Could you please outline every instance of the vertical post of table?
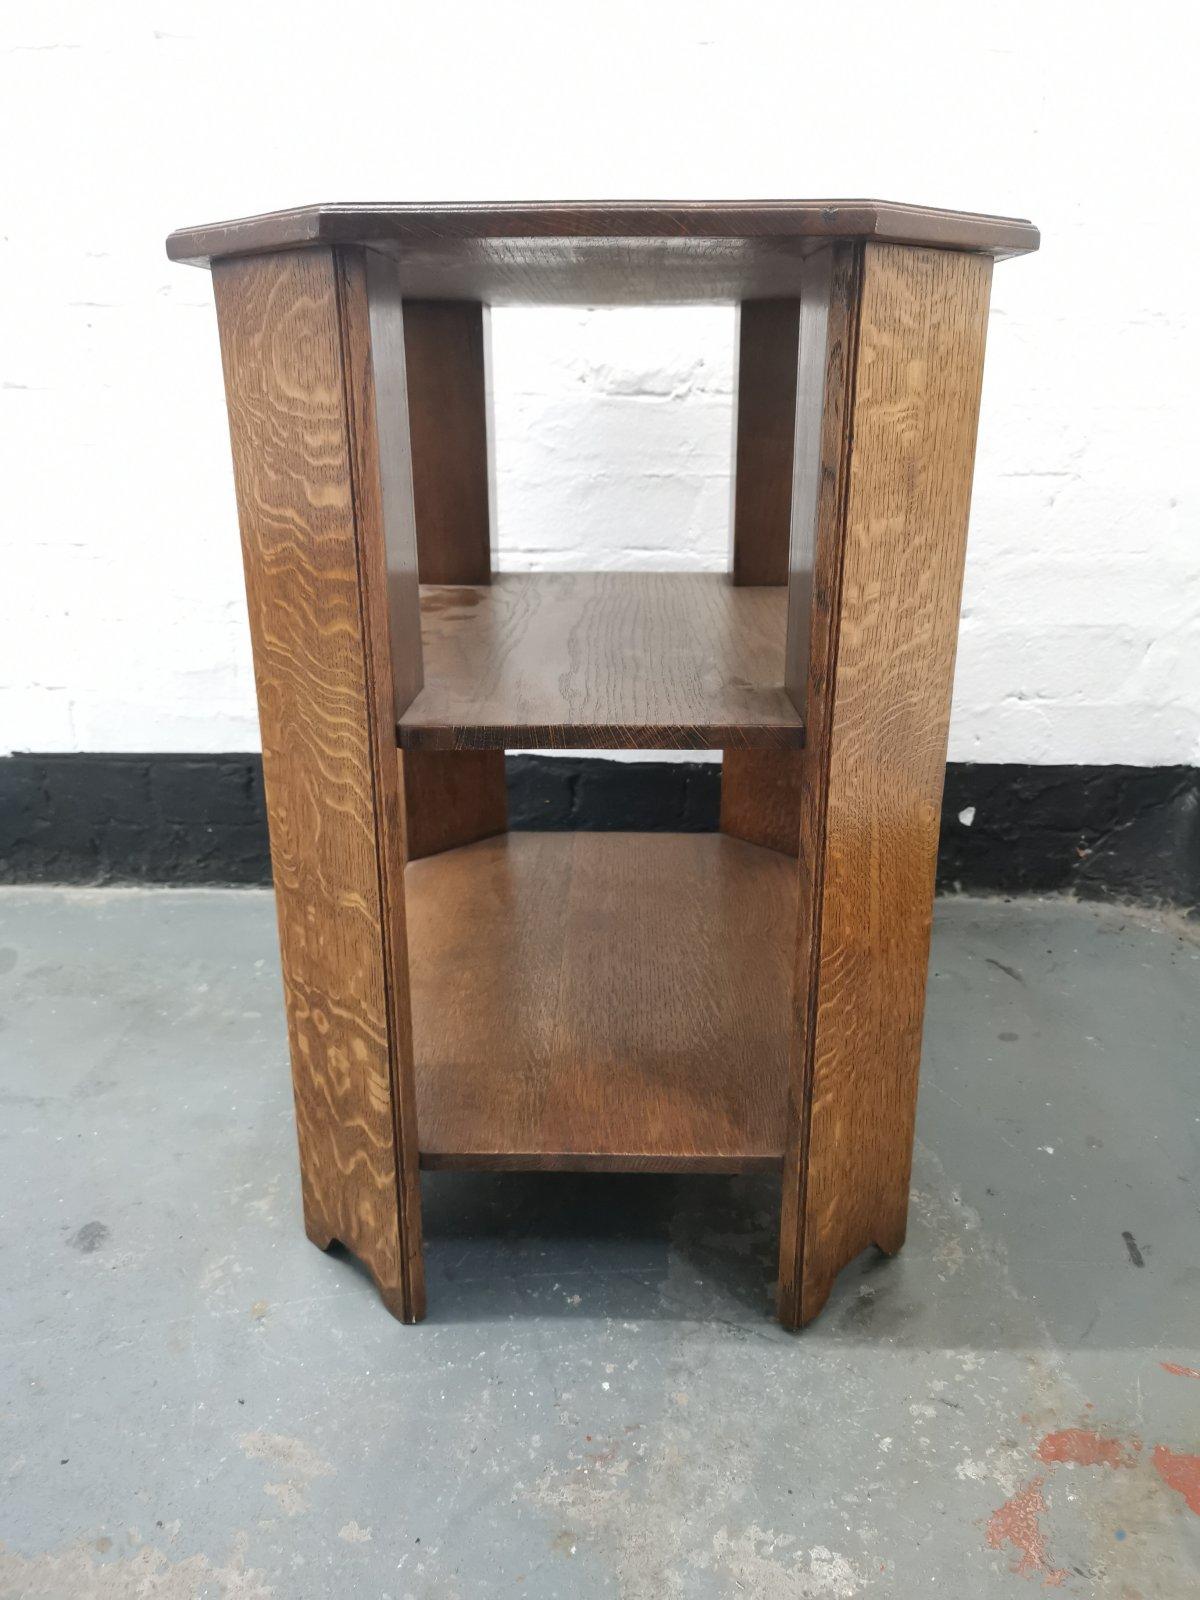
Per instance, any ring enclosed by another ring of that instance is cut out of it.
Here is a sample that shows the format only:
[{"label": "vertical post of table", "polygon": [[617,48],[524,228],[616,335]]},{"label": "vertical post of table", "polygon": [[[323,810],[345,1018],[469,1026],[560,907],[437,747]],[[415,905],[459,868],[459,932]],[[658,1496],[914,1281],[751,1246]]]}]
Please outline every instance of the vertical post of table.
[{"label": "vertical post of table", "polygon": [[[494,432],[491,397],[489,308],[477,302],[408,300],[404,306],[406,356],[419,572],[423,584],[490,585],[495,556]],[[407,858],[416,859],[507,831],[507,801],[503,750],[479,751],[403,751],[401,758],[405,804]]]},{"label": "vertical post of table", "polygon": [[403,313],[395,267],[370,250],[315,248],[216,261],[213,270],[232,443],[263,747],[264,772],[308,1236],[323,1248],[337,1240],[364,1260],[392,1313],[411,1322],[425,1313],[404,899],[402,809],[396,746],[396,720],[421,685],[421,650],[403,357]]},{"label": "vertical post of table", "polygon": [[[746,301],[738,307],[732,524],[731,579],[735,585],[780,586],[788,583],[796,401],[799,300],[793,299]],[[799,826],[798,752],[726,749],[723,755],[720,828],[725,833],[790,855],[796,852]]]},{"label": "vertical post of table", "polygon": [[802,283],[787,682],[807,725],[802,763],[799,922],[789,1116],[781,1234],[779,1316],[789,1326],[805,1325],[820,1310],[840,1269],[870,1243],[894,1253],[905,1233],[939,822],[991,273],[986,256],[885,244],[836,243],[807,258]]}]

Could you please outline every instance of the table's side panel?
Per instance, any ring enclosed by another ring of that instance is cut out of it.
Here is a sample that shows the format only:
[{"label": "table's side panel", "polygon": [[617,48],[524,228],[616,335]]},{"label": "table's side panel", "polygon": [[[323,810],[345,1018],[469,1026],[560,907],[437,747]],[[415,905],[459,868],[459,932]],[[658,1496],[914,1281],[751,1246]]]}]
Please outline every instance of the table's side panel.
[{"label": "table's side panel", "polygon": [[789,1151],[786,1165],[780,1277],[780,1316],[791,1326],[808,1322],[820,1309],[840,1268],[871,1242],[892,1253],[905,1234],[939,820],[991,273],[986,257],[871,243],[856,254],[840,246],[814,260],[811,298],[801,320],[800,404],[810,418],[809,449],[797,463],[794,595],[806,601],[790,641],[792,680],[807,721],[801,833],[801,907]]},{"label": "table's side panel", "polygon": [[[423,583],[453,585],[490,585],[496,563],[494,429],[490,374],[490,320],[488,307],[477,302],[407,300],[403,308],[419,569]],[[502,750],[453,752],[406,750],[400,756],[404,787],[406,852],[414,860],[506,831],[507,795]]]},{"label": "table's side panel", "polygon": [[263,743],[264,768],[300,1149],[306,1228],[321,1247],[336,1239],[363,1258],[393,1312],[413,1321],[424,1309],[407,970],[404,940],[400,784],[394,741],[397,701],[420,685],[420,659],[410,481],[402,449],[407,426],[393,358],[403,339],[400,297],[360,252],[318,248],[219,263],[214,272]]},{"label": "table's side panel", "polygon": [[[788,584],[795,437],[799,299],[745,301],[738,309],[734,446],[731,576],[735,586]],[[726,749],[722,764],[720,829],[729,836],[795,855],[799,829],[799,752]],[[778,668],[782,682],[783,659]]]},{"label": "table's side panel", "polygon": [[403,778],[406,859],[416,860],[508,831],[508,817],[504,750],[405,750],[399,756]]},{"label": "table's side panel", "polygon": [[727,835],[793,856],[798,852],[803,754],[801,750],[748,750],[726,749],[723,753],[720,802],[720,830]]},{"label": "table's side panel", "polygon": [[489,308],[479,302],[407,299],[404,303],[404,333],[413,458],[413,483],[421,583],[466,585],[490,583],[495,560],[494,446],[491,408]]},{"label": "table's side panel", "polygon": [[798,299],[745,301],[738,307],[731,568],[733,583],[740,585],[784,585],[788,582],[799,318],[800,307]]},{"label": "table's side panel", "polygon": [[348,421],[353,451],[356,549],[365,652],[367,727],[372,765],[376,852],[381,897],[382,971],[388,997],[389,1044],[402,1292],[392,1309],[409,1322],[424,1316],[425,1300],[413,1044],[404,886],[406,805],[396,739],[397,720],[421,687],[423,676],[418,571],[418,538],[414,502],[411,436],[405,357],[405,319],[396,265],[372,252],[346,247],[335,254]]},{"label": "table's side panel", "polygon": [[799,784],[798,915],[787,1133],[782,1196],[778,1313],[784,1325],[799,1326],[809,1312],[801,1298],[814,1000],[819,953],[829,742],[833,703],[829,687],[835,655],[854,354],[862,262],[861,246],[840,243],[816,253],[807,263],[801,299],[785,685],[806,723]]}]

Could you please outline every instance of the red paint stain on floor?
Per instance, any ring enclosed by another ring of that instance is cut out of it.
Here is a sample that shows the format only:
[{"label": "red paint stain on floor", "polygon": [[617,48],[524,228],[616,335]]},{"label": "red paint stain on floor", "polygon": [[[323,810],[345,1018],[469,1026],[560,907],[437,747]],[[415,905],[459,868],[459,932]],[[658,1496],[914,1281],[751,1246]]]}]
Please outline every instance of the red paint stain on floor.
[{"label": "red paint stain on floor", "polygon": [[1134,1440],[1128,1448],[1118,1439],[1104,1437],[1093,1431],[1080,1428],[1068,1428],[1046,1434],[1038,1447],[1037,1455],[1046,1464],[1072,1464],[1080,1466],[1103,1466],[1113,1468],[1132,1468],[1136,1462],[1141,1443]]},{"label": "red paint stain on floor", "polygon": [[1068,1575],[1067,1569],[1053,1568],[1050,1563],[1045,1536],[1040,1525],[1040,1518],[1047,1508],[1042,1490],[1045,1479],[1038,1477],[1033,1479],[994,1512],[989,1519],[986,1536],[988,1545],[997,1550],[1011,1543],[1019,1558],[1010,1570],[1029,1579],[1042,1575],[1045,1586],[1058,1587],[1064,1583]]},{"label": "red paint stain on floor", "polygon": [[1153,1463],[1162,1481],[1182,1496],[1192,1511],[1200,1516],[1200,1456],[1192,1454],[1177,1454],[1161,1443],[1154,1448]]},{"label": "red paint stain on floor", "polygon": [[1200,1379],[1200,1369],[1185,1366],[1168,1362],[1159,1363],[1164,1371],[1172,1375],[1196,1379]]}]

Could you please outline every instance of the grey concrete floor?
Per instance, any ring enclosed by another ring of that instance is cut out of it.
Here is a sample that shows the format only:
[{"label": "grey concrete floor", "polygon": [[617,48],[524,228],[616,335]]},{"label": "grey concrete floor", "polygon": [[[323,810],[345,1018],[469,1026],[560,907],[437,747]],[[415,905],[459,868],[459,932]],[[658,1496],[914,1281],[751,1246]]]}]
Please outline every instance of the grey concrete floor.
[{"label": "grey concrete floor", "polygon": [[2,1326],[0,1330],[0,1595],[38,1597],[618,1597],[628,1600],[717,1597],[1004,1596],[1059,1586],[1065,1594],[1166,1600],[1200,1593],[1200,1303],[1196,932],[1168,919],[1057,902],[944,901],[938,905],[909,1242],[895,1262],[866,1257],[845,1273],[822,1319],[801,1337],[770,1320],[778,1184],[765,1180],[438,1175],[425,1181],[430,1319],[415,1329],[393,1323],[353,1261],[317,1253],[301,1230],[272,902],[262,891],[0,891]]}]

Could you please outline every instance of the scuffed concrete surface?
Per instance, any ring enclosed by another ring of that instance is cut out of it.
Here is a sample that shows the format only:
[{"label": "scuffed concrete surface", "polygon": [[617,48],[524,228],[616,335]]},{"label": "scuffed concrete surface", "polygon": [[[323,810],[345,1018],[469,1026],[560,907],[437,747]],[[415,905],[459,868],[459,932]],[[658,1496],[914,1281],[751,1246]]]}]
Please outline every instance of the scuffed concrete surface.
[{"label": "scuffed concrete surface", "polygon": [[430,1320],[416,1329],[394,1324],[354,1262],[314,1251],[301,1230],[271,897],[259,892],[10,890],[0,894],[0,1047],[3,1322],[0,1332],[0,1596],[81,1600],[361,1596],[442,1600],[498,1595],[646,1600],[833,1600],[940,1593],[980,1600],[1038,1592],[1174,1600],[1200,1592],[1200,1295],[1197,1031],[1200,947],[1188,926],[1065,902],[950,900],[938,904],[909,1244],[894,1263],[867,1256],[844,1274],[820,1322],[797,1338],[770,1320],[778,1186],[767,1180],[432,1175],[425,1180]]}]

